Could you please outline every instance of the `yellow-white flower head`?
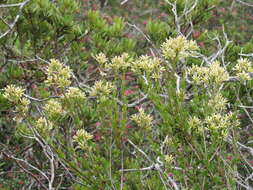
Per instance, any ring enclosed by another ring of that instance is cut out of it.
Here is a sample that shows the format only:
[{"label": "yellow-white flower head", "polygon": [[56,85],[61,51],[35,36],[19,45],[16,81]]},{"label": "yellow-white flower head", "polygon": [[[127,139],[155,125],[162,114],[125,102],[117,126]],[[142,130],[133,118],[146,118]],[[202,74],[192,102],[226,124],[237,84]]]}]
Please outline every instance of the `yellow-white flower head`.
[{"label": "yellow-white flower head", "polygon": [[119,56],[115,56],[115,57],[111,59],[111,63],[106,65],[105,67],[112,70],[120,72],[121,71],[126,71],[130,65],[130,61],[131,61],[130,57],[127,53],[123,53],[123,54]]},{"label": "yellow-white flower head", "polygon": [[238,80],[244,81],[251,80],[251,78],[249,74],[253,72],[253,67],[252,63],[249,59],[245,58],[239,58],[241,59],[237,60],[237,63],[234,69],[235,73],[236,71],[236,76],[240,79]]},{"label": "yellow-white flower head", "polygon": [[4,89],[4,93],[3,96],[10,101],[14,103],[20,102],[19,101],[22,97],[24,94],[25,89],[22,88],[14,85],[9,85]]},{"label": "yellow-white flower head", "polygon": [[214,61],[209,67],[196,66],[196,65],[193,66],[188,70],[190,75],[191,75],[193,82],[198,85],[206,84],[211,85],[217,86],[221,85],[221,83],[229,79],[229,75],[227,71],[222,67],[221,67],[219,62],[218,61]]},{"label": "yellow-white flower head", "polygon": [[16,105],[15,108],[16,116],[14,117],[14,121],[19,122],[20,122],[28,115],[30,100],[29,100],[26,98],[22,97]]},{"label": "yellow-white flower head", "polygon": [[108,59],[105,54],[101,52],[102,53],[100,53],[95,56],[95,60],[101,65],[105,65],[108,61]]},{"label": "yellow-white flower head", "polygon": [[44,109],[46,113],[50,119],[59,118],[57,117],[61,116],[65,114],[65,112],[62,107],[60,103],[57,101],[53,99],[52,99],[48,101],[44,107]]},{"label": "yellow-white flower head", "polygon": [[71,77],[71,69],[67,66],[65,66],[57,60],[53,59],[51,59],[51,61],[48,67],[46,72],[47,76],[47,80],[45,82],[50,86],[55,86],[59,88],[64,88],[68,87],[71,83],[70,79]]},{"label": "yellow-white flower head", "polygon": [[227,99],[223,97],[220,93],[219,93],[215,95],[211,97],[211,98],[208,103],[208,106],[216,111],[220,112],[225,110],[227,102]]},{"label": "yellow-white flower head", "polygon": [[30,102],[31,101],[26,98],[21,98],[19,102],[16,106],[16,107],[15,111],[18,112],[27,113],[29,108],[28,105],[29,107]]},{"label": "yellow-white flower head", "polygon": [[188,122],[190,129],[197,130],[197,131],[201,131],[203,127],[202,128],[202,123],[200,119],[195,116],[193,117],[191,117]]},{"label": "yellow-white flower head", "polygon": [[79,102],[79,103],[84,101],[86,98],[85,93],[80,90],[79,88],[73,87],[69,87],[65,95],[65,97],[68,101],[72,101]]},{"label": "yellow-white flower head", "polygon": [[218,61],[214,61],[216,62],[213,62],[209,68],[209,80],[210,80],[216,84],[220,84],[225,81],[229,79],[229,75],[227,71],[226,71],[224,67],[220,66],[220,63]]},{"label": "yellow-white flower head", "polygon": [[167,165],[171,165],[173,163],[174,159],[172,155],[165,155],[164,158],[165,162]]},{"label": "yellow-white flower head", "polygon": [[162,72],[166,69],[162,66],[162,62],[159,58],[147,56],[148,55],[144,55],[140,57],[137,60],[132,63],[131,68],[134,73],[139,74],[146,73],[146,74],[151,76],[151,78],[161,78]]},{"label": "yellow-white flower head", "polygon": [[239,126],[240,123],[239,122],[236,118],[234,118],[235,115],[231,112],[227,114],[218,113],[214,113],[206,118],[204,122],[205,122],[207,129],[211,131],[212,132],[216,132],[220,133],[222,138],[226,137],[230,128]]},{"label": "yellow-white flower head", "polygon": [[17,123],[22,122],[22,120],[28,115],[30,101],[27,98],[23,97],[25,89],[18,87],[14,85],[9,85],[4,89],[5,91],[3,95],[4,97],[15,104],[15,112],[16,114],[14,118],[14,121],[19,122]]},{"label": "yellow-white flower head", "polygon": [[133,120],[138,126],[143,128],[150,129],[150,128],[152,125],[153,117],[150,115],[145,113],[143,108],[140,108],[139,111],[140,112],[131,116],[131,120]]},{"label": "yellow-white flower head", "polygon": [[179,36],[175,38],[170,38],[165,41],[162,45],[161,48],[163,56],[167,59],[171,60],[175,60],[176,58],[181,59],[189,57],[192,54],[196,52],[199,48],[196,43],[196,42],[191,40],[187,40],[184,36]]},{"label": "yellow-white flower head", "polygon": [[107,82],[103,81],[96,81],[94,85],[91,89],[90,95],[93,96],[108,96],[115,90],[115,86],[111,83],[106,81]]},{"label": "yellow-white flower head", "polygon": [[83,129],[81,129],[77,131],[75,136],[73,136],[73,141],[77,143],[79,148],[83,149],[87,149],[88,147],[88,146],[87,142],[93,138],[93,135],[92,135]]},{"label": "yellow-white flower head", "polygon": [[40,131],[48,131],[52,129],[53,127],[53,125],[50,121],[43,117],[40,117],[36,122],[35,127]]}]

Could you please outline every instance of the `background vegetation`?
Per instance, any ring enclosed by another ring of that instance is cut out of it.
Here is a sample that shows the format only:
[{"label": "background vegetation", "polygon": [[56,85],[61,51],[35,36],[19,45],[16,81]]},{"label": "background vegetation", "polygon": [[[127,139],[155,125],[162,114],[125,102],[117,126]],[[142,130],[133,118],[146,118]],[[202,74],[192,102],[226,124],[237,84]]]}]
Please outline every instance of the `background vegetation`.
[{"label": "background vegetation", "polygon": [[253,69],[252,60],[253,40],[252,36],[253,12],[253,5],[250,1],[230,0],[226,1],[216,0],[162,0],[158,1],[146,0],[57,0],[0,0],[0,190],[17,189],[59,189],[88,190],[110,189],[135,190],[149,189],[153,190],[172,189],[196,190],[201,189],[253,189],[252,104],[252,84]]}]

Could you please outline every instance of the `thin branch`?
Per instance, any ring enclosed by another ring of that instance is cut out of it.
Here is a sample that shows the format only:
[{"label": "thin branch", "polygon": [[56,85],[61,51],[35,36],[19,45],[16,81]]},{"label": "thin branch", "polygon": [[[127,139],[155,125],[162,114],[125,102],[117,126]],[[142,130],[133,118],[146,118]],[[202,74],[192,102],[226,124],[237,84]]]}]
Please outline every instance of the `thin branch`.
[{"label": "thin branch", "polygon": [[40,99],[33,97],[30,96],[26,94],[23,95],[30,100],[40,102],[46,101],[51,99],[60,98],[60,96],[49,96],[48,98]]},{"label": "thin branch", "polygon": [[147,40],[156,51],[160,56],[160,53],[157,47],[156,46],[151,40],[140,28],[133,24],[127,22],[127,26],[128,25],[134,28],[143,35],[146,40]]},{"label": "thin branch", "polygon": [[248,57],[253,57],[253,53],[245,54],[241,53],[238,55]]},{"label": "thin branch", "polygon": [[142,154],[149,162],[154,163],[147,154],[138,147],[130,140],[128,138],[127,142],[130,144]]},{"label": "thin branch", "polygon": [[[247,146],[243,144],[238,141],[236,143],[241,147],[239,148],[246,150],[253,156],[253,148]],[[232,143],[232,138],[230,137],[228,137],[227,140],[229,143]]]},{"label": "thin branch", "polygon": [[246,6],[253,7],[253,4],[248,3],[241,0],[234,0],[237,2],[241,4]]},{"label": "thin branch", "polygon": [[[29,163],[25,160],[18,158],[17,158],[12,155],[10,155],[4,152],[1,152],[8,158],[10,158],[14,160],[18,163],[19,162],[25,163],[26,165],[40,173],[43,177],[45,177],[48,182],[50,181],[47,175],[43,172],[34,166]],[[22,165],[22,169],[25,169],[25,171],[34,177],[35,176],[31,174],[33,173],[27,171]],[[35,179],[37,179],[36,176]]]},{"label": "thin branch", "polygon": [[6,5],[0,5],[0,8],[3,8],[7,6],[8,8],[8,6],[12,6],[13,7],[14,5],[17,6],[19,5],[19,12],[16,16],[13,23],[12,24],[8,24],[9,29],[4,33],[1,35],[0,34],[0,39],[4,37],[10,33],[11,32],[18,21],[21,15],[23,9],[25,5],[31,1],[32,0],[27,0],[22,3],[14,4],[10,5],[12,4]]},{"label": "thin branch", "polygon": [[127,0],[125,0],[120,3],[122,5],[123,5],[129,1]]},{"label": "thin branch", "polygon": [[24,2],[20,2],[22,3],[8,4],[4,5],[0,5],[0,8],[7,8],[14,7],[18,7],[22,6]]}]

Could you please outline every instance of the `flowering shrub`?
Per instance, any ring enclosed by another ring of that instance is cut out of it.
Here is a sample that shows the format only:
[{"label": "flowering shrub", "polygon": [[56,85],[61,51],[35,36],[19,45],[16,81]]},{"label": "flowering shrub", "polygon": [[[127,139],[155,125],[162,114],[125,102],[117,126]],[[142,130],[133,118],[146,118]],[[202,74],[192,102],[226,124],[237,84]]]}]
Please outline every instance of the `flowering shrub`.
[{"label": "flowering shrub", "polygon": [[[252,122],[251,114],[252,63],[250,54],[241,53],[231,45],[225,32],[223,38],[219,36],[214,38],[218,43],[216,48],[211,47],[205,48],[199,42],[192,39],[193,21],[202,11],[209,10],[217,1],[166,1],[166,7],[170,8],[174,21],[168,21],[174,28],[171,35],[159,38],[158,42],[154,42],[156,27],[163,27],[158,33],[165,31],[166,25],[149,23],[148,29],[155,34],[150,38],[136,26],[150,45],[146,45],[150,51],[140,50],[132,51],[136,44],[130,39],[126,39],[123,35],[126,24],[122,18],[115,18],[110,21],[102,18],[98,12],[86,11],[85,24],[80,23],[75,15],[79,6],[75,1],[41,1],[29,3],[16,28],[24,29],[30,15],[41,28],[31,23],[28,28],[31,34],[22,36],[19,30],[9,35],[17,35],[18,42],[15,48],[24,47],[22,59],[29,57],[28,61],[20,62],[15,68],[19,74],[12,74],[8,66],[2,70],[6,78],[0,96],[0,105],[4,104],[5,117],[8,116],[8,128],[12,128],[12,142],[1,142],[0,170],[3,162],[4,172],[11,168],[17,171],[23,170],[24,183],[17,183],[24,188],[45,189],[123,189],[186,189],[231,189],[250,188],[252,167],[252,149],[247,141],[250,141]],[[7,81],[8,77],[15,75],[14,80]],[[47,36],[45,29],[53,29]],[[12,39],[11,37],[4,42],[8,44]],[[38,34],[33,34],[33,30],[38,29]],[[87,44],[81,44],[79,40],[84,40]],[[12,143],[21,149],[16,150]],[[30,35],[34,37],[29,42]],[[10,176],[4,174],[6,179]]]}]

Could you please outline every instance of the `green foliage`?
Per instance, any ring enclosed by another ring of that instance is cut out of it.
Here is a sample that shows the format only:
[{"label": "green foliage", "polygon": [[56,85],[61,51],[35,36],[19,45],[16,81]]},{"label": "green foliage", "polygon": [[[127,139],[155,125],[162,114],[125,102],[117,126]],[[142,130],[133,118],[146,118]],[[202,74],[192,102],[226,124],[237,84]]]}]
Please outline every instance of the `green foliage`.
[{"label": "green foliage", "polygon": [[146,26],[146,29],[148,33],[152,40],[153,41],[159,44],[164,41],[165,41],[165,40],[168,36],[170,31],[168,25],[164,22],[158,21],[160,20],[156,21],[155,20],[153,21],[149,21]]},{"label": "green foliage", "polygon": [[[1,12],[0,33],[9,29],[4,20],[12,22],[19,13],[20,17],[11,32],[5,37],[0,39],[0,176],[0,189],[50,189],[57,188],[78,190],[99,189],[137,189],[155,189],[160,190],[179,187],[183,189],[239,189],[237,174],[246,179],[252,171],[250,149],[252,137],[251,126],[252,107],[243,106],[252,104],[252,59],[248,59],[245,69],[239,65],[242,54],[250,54],[252,50],[252,40],[242,45],[235,42],[228,43],[227,36],[217,28],[213,29],[206,24],[211,18],[216,6],[228,6],[217,0],[184,0],[159,2],[149,1],[130,1],[123,5],[116,1],[82,1],[64,0],[58,1],[38,0],[29,2],[21,12],[17,7],[6,8]],[[127,16],[126,8],[133,8],[133,15]],[[24,1],[6,0],[5,5]],[[223,17],[215,21],[225,24],[227,18]],[[150,16],[142,16],[147,14],[148,4],[152,8]],[[156,10],[167,12],[156,17]],[[140,13],[136,18],[132,19],[137,9]],[[139,24],[144,21],[146,26]],[[244,76],[243,80],[238,76]]]}]

